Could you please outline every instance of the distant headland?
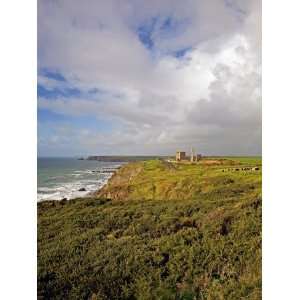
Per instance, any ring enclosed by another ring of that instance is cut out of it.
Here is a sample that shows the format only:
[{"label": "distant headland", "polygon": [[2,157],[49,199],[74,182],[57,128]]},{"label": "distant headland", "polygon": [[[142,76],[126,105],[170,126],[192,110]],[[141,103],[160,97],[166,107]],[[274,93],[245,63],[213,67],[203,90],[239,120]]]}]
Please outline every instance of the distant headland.
[{"label": "distant headland", "polygon": [[123,156],[89,156],[85,159],[88,160],[93,160],[105,162],[128,162],[141,161],[157,159],[169,159],[172,157],[170,156],[125,156],[121,155]]}]

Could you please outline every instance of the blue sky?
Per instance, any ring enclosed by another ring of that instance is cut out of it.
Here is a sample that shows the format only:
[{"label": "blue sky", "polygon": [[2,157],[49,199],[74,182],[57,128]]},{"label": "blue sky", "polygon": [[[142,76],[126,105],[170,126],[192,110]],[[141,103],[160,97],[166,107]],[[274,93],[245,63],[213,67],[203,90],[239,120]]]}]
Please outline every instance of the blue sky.
[{"label": "blue sky", "polygon": [[260,25],[261,15],[260,1],[218,0],[159,1],[115,0],[109,1],[93,0],[87,6],[85,2],[67,0],[61,3],[41,0],[38,9],[38,155],[43,156],[67,156],[97,154],[171,154],[178,148],[187,150],[192,146],[204,154],[244,155],[261,154],[261,97],[260,82],[261,57]]}]

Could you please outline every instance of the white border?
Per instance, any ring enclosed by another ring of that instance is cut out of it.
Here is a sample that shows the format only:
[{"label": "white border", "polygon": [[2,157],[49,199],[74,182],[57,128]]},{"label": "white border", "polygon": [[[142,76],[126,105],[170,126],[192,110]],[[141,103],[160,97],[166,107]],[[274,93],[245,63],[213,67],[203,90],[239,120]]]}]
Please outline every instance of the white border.
[{"label": "white border", "polygon": [[0,299],[36,299],[36,258],[37,254],[36,245],[36,141],[36,76],[37,62],[36,39],[37,7],[36,1],[2,1],[0,7],[0,23],[1,49],[0,53],[1,105],[1,157],[1,178],[0,221],[0,261],[1,268],[0,279],[1,284]]},{"label": "white border", "polygon": [[[299,35],[300,22],[299,11],[299,1],[265,1],[263,3],[263,299],[300,299],[299,283],[300,257],[299,233],[300,227],[300,163],[299,129],[300,112],[299,107],[300,71],[299,58],[300,54]],[[0,218],[1,240],[0,254],[1,272],[1,286],[0,295],[1,299],[36,299],[36,140],[36,1],[2,1],[0,10],[1,50],[1,148],[1,196]]]},{"label": "white border", "polygon": [[300,129],[299,90],[300,86],[299,63],[300,50],[299,35],[300,22],[299,9],[300,1],[263,1],[263,8],[263,132],[263,299],[273,300],[280,299],[300,299],[299,281],[300,257],[300,172],[299,163],[300,159],[299,134]]}]

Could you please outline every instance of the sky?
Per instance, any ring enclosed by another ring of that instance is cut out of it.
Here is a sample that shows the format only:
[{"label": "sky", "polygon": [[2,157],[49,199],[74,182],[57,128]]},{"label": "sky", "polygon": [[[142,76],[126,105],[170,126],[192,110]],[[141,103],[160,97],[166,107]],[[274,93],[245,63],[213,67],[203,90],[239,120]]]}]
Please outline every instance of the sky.
[{"label": "sky", "polygon": [[189,151],[191,147],[205,155],[261,155],[261,0],[255,0],[108,0],[38,0],[38,84],[37,88],[38,104],[38,156],[132,155],[173,155],[176,150]]}]

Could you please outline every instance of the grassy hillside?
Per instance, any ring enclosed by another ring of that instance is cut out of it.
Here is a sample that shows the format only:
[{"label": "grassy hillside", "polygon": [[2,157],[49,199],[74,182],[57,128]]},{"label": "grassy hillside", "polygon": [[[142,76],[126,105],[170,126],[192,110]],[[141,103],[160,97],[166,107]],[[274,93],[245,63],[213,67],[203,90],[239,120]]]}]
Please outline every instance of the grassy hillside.
[{"label": "grassy hillside", "polygon": [[[225,299],[261,299],[261,162],[259,158],[244,158],[228,159],[212,158],[197,164],[172,164],[160,161],[140,162],[129,164],[120,169],[103,191],[93,199],[79,199],[59,202],[49,201],[38,204],[38,298],[43,299]],[[259,166],[259,170],[242,170],[243,168]]]}]

